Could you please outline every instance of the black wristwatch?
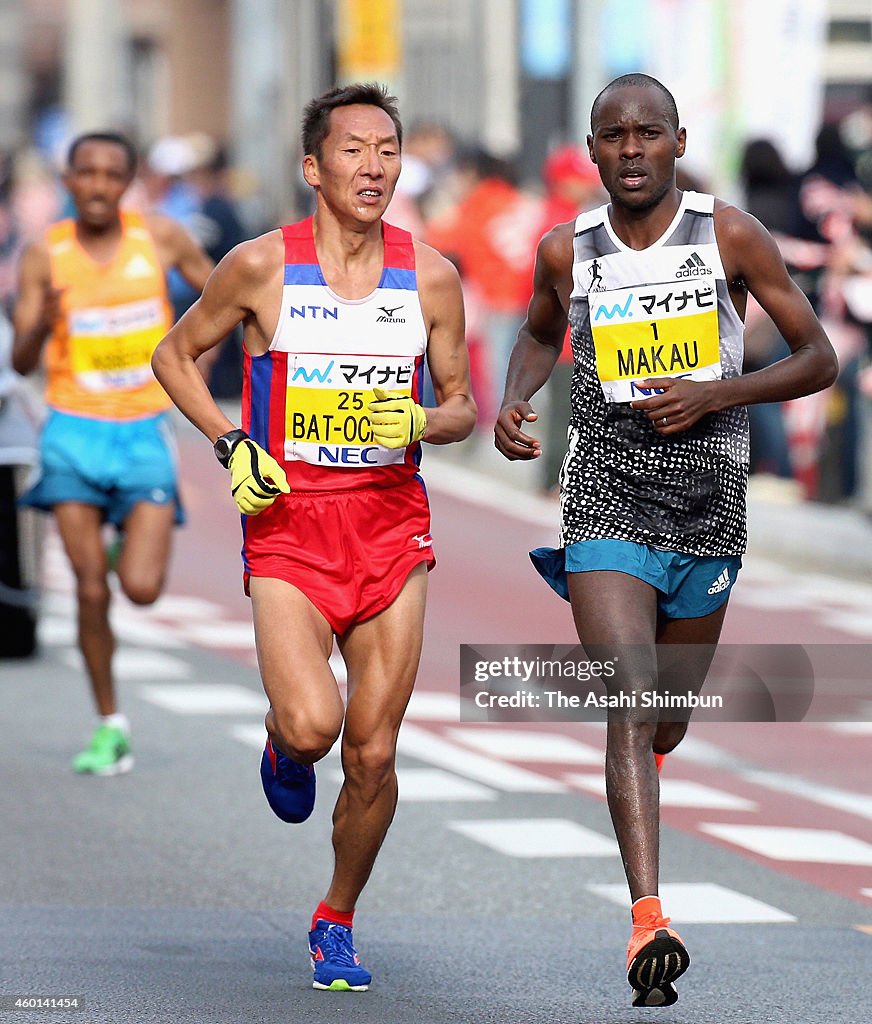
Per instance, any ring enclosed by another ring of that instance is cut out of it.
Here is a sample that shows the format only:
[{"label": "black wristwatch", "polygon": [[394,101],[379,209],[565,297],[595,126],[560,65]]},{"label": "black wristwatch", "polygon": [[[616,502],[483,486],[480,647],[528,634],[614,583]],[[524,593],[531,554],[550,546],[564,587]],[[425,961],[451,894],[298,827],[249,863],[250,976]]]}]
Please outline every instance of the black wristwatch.
[{"label": "black wristwatch", "polygon": [[214,452],[219,462],[226,468],[228,468],[231,455],[239,443],[248,438],[249,436],[246,432],[240,429],[236,429],[218,437],[214,445]]}]

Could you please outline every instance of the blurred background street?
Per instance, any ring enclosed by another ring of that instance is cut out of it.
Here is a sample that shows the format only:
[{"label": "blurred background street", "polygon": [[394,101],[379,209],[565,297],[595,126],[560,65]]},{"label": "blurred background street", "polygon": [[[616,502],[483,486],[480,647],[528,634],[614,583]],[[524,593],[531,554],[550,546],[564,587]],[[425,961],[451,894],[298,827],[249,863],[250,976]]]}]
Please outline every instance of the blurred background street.
[{"label": "blurred background street", "polygon": [[[820,396],[753,410],[748,555],[725,622],[726,643],[872,644],[872,0],[440,0],[0,0],[0,308],[11,310],[21,250],[70,207],[59,179],[67,142],[79,131],[116,127],[136,139],[142,162],[127,202],[180,218],[216,260],[243,239],[311,212],[299,167],[298,124],[303,103],[337,82],[376,78],[396,90],[407,131],[400,188],[386,217],[452,256],[463,276],[479,427],[467,443],[424,455],[438,565],[432,576],[422,671],[400,739],[400,809],[360,907],[354,938],[377,981],[361,998],[311,992],[304,935],[314,899],[329,879],[329,817],[341,774],[336,755],[320,763],[316,812],[304,827],[282,826],[265,807],[257,770],[265,732],[249,605],[241,589],[239,520],[208,442],[179,420],[180,472],[189,525],[178,531],[167,593],[148,610],[114,600],[119,692],[132,722],[136,770],[118,780],[75,776],[68,769],[94,718],[76,643],[73,580],[52,522],[18,517],[19,566],[0,565],[0,624],[7,655],[36,628],[36,653],[0,662],[0,1020],[36,1020],[36,1013],[5,1009],[8,995],[83,996],[86,1011],[50,1017],[77,1022],[295,1021],[637,1023],[621,968],[627,925],[626,886],[604,799],[601,725],[460,723],[458,695],[459,644],[575,643],[569,610],[536,577],[525,552],[556,540],[557,472],[565,441],[568,359],[535,402],[546,455],[534,465],[506,464],[493,449],[492,428],[508,351],[529,300],[534,249],[544,230],[605,199],[583,144],[591,100],[611,77],[637,69],[657,76],[674,92],[689,141],[679,186],[714,192],[752,212],[773,232],[792,272],[826,325],[843,367],[836,385]],[[662,893],[695,961],[666,1020],[680,1022],[866,1022],[872,989],[872,713],[862,701],[848,723],[697,724],[663,771]],[[5,537],[34,454],[41,380],[20,381],[8,369],[9,330],[0,311],[0,473]],[[787,350],[766,316],[752,305],[747,318],[746,368],[764,366]],[[238,420],[241,340],[226,339],[209,386]],[[178,283],[172,294],[178,315],[195,299]]]}]

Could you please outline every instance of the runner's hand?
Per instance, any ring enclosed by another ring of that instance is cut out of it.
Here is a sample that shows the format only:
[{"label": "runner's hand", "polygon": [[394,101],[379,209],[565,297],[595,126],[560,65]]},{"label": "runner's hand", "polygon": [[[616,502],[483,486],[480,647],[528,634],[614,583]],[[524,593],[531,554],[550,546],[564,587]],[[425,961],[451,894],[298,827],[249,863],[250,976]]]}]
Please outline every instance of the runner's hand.
[{"label": "runner's hand", "polygon": [[385,447],[395,449],[402,448],[420,440],[424,435],[427,424],[426,414],[423,408],[412,400],[411,396],[374,387],[375,400],[368,404],[374,442]]},{"label": "runner's hand", "polygon": [[236,445],[229,459],[228,465],[231,475],[232,495],[240,511],[247,515],[257,515],[272,504],[280,493],[291,493],[283,468],[265,451],[248,437]]}]

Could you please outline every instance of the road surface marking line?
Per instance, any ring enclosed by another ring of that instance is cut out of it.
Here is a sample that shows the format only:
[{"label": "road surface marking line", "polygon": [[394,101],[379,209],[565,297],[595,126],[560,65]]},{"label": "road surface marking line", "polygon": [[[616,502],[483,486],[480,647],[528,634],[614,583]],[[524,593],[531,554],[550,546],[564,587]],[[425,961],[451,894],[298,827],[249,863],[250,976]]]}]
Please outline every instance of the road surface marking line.
[{"label": "road surface marking line", "polygon": [[461,743],[475,748],[488,755],[514,761],[531,761],[547,763],[602,765],[604,755],[602,751],[560,733],[555,733],[502,728],[496,730],[492,728],[466,728],[450,729],[451,737]]},{"label": "road surface marking line", "polygon": [[568,819],[528,818],[474,821],[459,821],[449,822],[449,828],[481,844],[506,855],[521,858],[547,858],[619,856],[619,850],[614,840]]},{"label": "road surface marking line", "polygon": [[406,722],[400,730],[397,752],[503,791],[513,792],[566,793],[568,788],[558,781],[522,768],[485,757],[474,753],[434,734],[428,730]]},{"label": "road surface marking line", "polygon": [[265,714],[268,706],[265,696],[247,688],[233,684],[205,684],[186,685],[143,685],[139,687],[139,694],[143,699],[172,712],[184,715],[222,715],[248,713]]},{"label": "road surface marking line", "polygon": [[[494,790],[479,784],[437,769],[400,768],[397,772],[400,802],[483,802],[496,800],[498,795]],[[342,783],[344,775],[340,768],[331,769],[330,776],[334,781]]]},{"label": "road surface marking line", "polygon": [[872,866],[872,845],[844,833],[822,829],[711,823],[702,823],[699,827],[703,832],[771,859],[780,861]]},{"label": "road surface marking line", "polygon": [[[721,790],[692,781],[660,777],[660,806],[665,807],[696,808],[710,810],[755,811],[759,808],[757,803]],[[565,780],[574,786],[606,798],[605,781],[603,774],[587,774],[571,773],[564,776]]]},{"label": "road surface marking line", "polygon": [[[679,925],[690,923],[786,923],[796,921],[796,917],[757,899],[715,883],[660,883],[659,891],[664,910]],[[625,909],[630,905],[626,884],[590,884],[586,886],[588,890]]]}]

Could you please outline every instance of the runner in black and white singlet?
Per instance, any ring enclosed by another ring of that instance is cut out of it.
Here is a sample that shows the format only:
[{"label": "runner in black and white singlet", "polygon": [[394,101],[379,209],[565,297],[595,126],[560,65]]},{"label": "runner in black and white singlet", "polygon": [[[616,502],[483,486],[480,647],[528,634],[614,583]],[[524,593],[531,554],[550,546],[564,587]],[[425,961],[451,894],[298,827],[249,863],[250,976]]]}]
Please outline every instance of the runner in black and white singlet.
[{"label": "runner in black and white singlet", "polygon": [[743,407],[724,409],[678,435],[663,438],[656,433],[644,412],[630,408],[629,403],[652,393],[638,386],[639,378],[666,375],[704,381],[740,375],[742,366],[742,323],[731,300],[715,236],[712,196],[684,192],[676,216],[663,235],[645,250],[635,251],[623,243],[610,224],[607,205],[579,216],[575,223],[573,281],[569,313],[575,366],[568,454],[563,468],[561,548],[588,539],[615,538],[700,555],[741,555],[745,545],[745,488],[748,460],[747,415]]},{"label": "runner in black and white singlet", "polygon": [[[696,694],[705,682],[745,543],[745,491],[748,457],[746,404],[787,400],[829,386],[838,370],[833,350],[805,297],[789,278],[774,241],[754,218],[711,196],[677,190],[674,162],[684,154],[686,139],[672,94],[657,80],[635,73],[609,83],[593,103],[588,148],[612,202],[550,231],[538,245],[533,297],[509,365],[504,401],[495,429],[496,447],[509,459],[536,459],[542,444],[524,430],[537,419],[529,400],[550,376],[570,320],[574,363],[569,447],[561,474],[561,525],[559,547],[531,552],[534,564],[553,588],[570,601],[578,635],[588,654],[617,667],[607,686],[610,696],[634,697],[664,687]],[[605,765],[608,802],[628,879],[633,926],[626,956],[633,1005],[668,1005],[678,999],[674,983],[690,963],[686,947],[663,914],[659,896],[659,769],[663,756],[682,741],[688,722],[660,720],[657,711],[609,711]],[[790,356],[765,369],[742,376],[742,319],[749,291],[770,316],[790,348]],[[673,654],[668,670],[662,657],[667,646]]]}]

